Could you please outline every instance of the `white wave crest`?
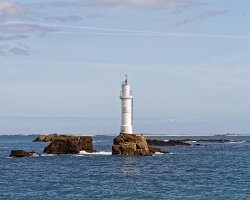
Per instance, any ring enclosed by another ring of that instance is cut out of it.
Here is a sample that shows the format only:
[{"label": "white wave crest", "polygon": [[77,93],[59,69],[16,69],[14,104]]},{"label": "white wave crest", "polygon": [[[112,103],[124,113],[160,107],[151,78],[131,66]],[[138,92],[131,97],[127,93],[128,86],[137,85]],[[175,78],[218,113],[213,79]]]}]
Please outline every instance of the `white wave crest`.
[{"label": "white wave crest", "polygon": [[100,143],[104,141],[97,140],[92,142],[95,143]]},{"label": "white wave crest", "polygon": [[39,155],[42,155],[40,156],[49,157],[57,155],[55,154],[49,154],[43,153]]},{"label": "white wave crest", "polygon": [[160,152],[156,152],[153,154],[157,155],[161,155],[165,153]]},{"label": "white wave crest", "polygon": [[165,140],[163,141],[168,142],[170,140]]},{"label": "white wave crest", "polygon": [[247,141],[229,141],[231,142],[227,142],[230,143],[245,143]]},{"label": "white wave crest", "polygon": [[85,151],[80,151],[80,153],[78,154],[83,155],[112,155],[112,152],[107,152],[103,151],[90,153]]}]

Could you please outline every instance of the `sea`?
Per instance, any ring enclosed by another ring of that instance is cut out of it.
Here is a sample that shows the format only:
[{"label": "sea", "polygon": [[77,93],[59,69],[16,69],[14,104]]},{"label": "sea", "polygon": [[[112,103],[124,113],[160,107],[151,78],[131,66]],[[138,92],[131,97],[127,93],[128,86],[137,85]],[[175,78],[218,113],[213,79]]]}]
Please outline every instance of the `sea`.
[{"label": "sea", "polygon": [[[99,135],[93,136],[93,144],[98,153],[89,154],[83,151],[78,154],[59,155],[43,154],[43,150],[49,143],[37,142],[31,142],[37,137],[34,135],[2,135],[0,138],[0,199],[37,199],[41,200],[52,199],[166,199],[201,199],[224,200],[222,199],[246,200],[250,199],[250,136],[146,136],[147,138],[165,140],[190,139],[194,145],[198,139],[222,139],[233,140],[232,142],[224,143],[202,142],[200,146],[196,145],[186,146],[160,147],[164,150],[171,153],[165,154],[156,154],[147,157],[139,156],[119,156],[111,155],[112,142],[115,135]],[[21,158],[10,158],[9,156],[11,149],[21,149],[27,151],[34,151],[42,153],[40,156]]]}]

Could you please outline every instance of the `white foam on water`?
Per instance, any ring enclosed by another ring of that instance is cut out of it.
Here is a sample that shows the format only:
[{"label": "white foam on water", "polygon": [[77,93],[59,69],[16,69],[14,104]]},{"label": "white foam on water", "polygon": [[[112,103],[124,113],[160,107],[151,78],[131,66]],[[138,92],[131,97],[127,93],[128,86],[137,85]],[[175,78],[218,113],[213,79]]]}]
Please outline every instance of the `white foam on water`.
[{"label": "white foam on water", "polygon": [[92,142],[95,143],[99,143],[103,141],[96,140]]},{"label": "white foam on water", "polygon": [[171,152],[166,154],[170,155],[168,154],[175,155],[195,155],[195,153],[191,153],[177,152],[173,152],[175,153]]},{"label": "white foam on water", "polygon": [[165,140],[163,141],[168,142],[170,140]]},{"label": "white foam on water", "polygon": [[153,154],[157,155],[161,155],[165,153],[157,152],[156,152]]},{"label": "white foam on water", "polygon": [[40,156],[49,157],[57,155],[55,154],[49,154],[43,153],[39,155],[42,155]]},{"label": "white foam on water", "polygon": [[107,152],[103,151],[90,153],[85,151],[80,151],[80,153],[78,154],[83,155],[112,155],[112,152]]},{"label": "white foam on water", "polygon": [[245,143],[247,141],[229,141],[231,142],[227,142],[230,143]]}]

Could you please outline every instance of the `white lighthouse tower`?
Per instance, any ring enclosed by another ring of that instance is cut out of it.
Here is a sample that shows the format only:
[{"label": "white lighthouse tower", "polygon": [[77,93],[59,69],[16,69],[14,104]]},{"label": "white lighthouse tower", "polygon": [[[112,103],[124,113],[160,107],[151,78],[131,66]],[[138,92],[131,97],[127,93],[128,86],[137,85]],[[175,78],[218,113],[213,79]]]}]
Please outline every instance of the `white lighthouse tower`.
[{"label": "white lighthouse tower", "polygon": [[128,79],[126,74],[126,78],[124,82],[122,82],[122,90],[120,95],[121,103],[121,109],[122,113],[121,120],[121,133],[133,134],[132,129],[132,125],[133,109],[132,111],[133,102],[132,91],[130,90],[130,86],[128,83]]}]

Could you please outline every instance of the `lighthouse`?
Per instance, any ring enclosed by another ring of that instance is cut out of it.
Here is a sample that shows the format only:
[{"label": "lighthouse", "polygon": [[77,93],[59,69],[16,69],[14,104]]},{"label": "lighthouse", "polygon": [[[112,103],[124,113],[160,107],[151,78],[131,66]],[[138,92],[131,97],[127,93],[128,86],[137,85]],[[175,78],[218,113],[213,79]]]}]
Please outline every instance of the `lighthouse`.
[{"label": "lighthouse", "polygon": [[121,102],[121,110],[122,114],[121,117],[121,133],[132,134],[133,134],[132,129],[132,123],[133,111],[132,106],[133,108],[133,102],[132,91],[130,90],[130,86],[128,83],[128,77],[126,74],[125,77],[126,77],[124,82],[122,82],[122,88],[120,96]]}]

